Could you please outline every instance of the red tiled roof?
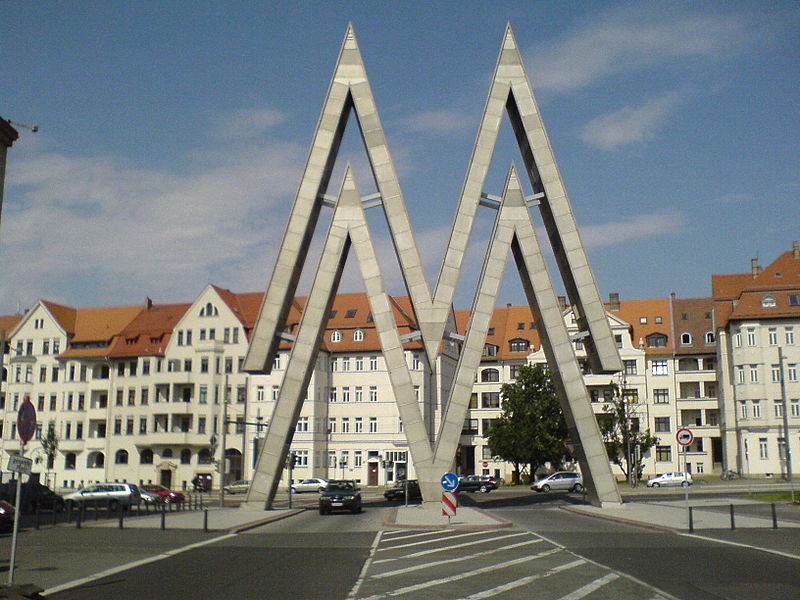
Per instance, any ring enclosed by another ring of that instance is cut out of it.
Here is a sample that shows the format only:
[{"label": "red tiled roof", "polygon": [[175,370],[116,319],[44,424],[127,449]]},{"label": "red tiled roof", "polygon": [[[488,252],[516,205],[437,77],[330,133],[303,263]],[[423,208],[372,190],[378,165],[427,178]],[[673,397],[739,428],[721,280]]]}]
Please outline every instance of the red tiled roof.
[{"label": "red tiled roof", "polygon": [[7,316],[0,316],[0,331],[5,331],[7,335],[16,327],[23,317],[23,315],[11,315]]}]

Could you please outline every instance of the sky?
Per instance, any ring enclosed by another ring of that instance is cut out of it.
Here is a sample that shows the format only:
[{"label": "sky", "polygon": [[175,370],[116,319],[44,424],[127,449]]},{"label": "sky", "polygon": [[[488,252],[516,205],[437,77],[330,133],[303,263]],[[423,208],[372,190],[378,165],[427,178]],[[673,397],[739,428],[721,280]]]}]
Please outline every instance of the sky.
[{"label": "sky", "polygon": [[[624,299],[709,296],[712,273],[748,272],[751,257],[766,265],[800,238],[800,101],[800,5],[796,2],[364,2],[84,1],[8,1],[0,3],[0,57],[4,71],[0,108],[1,117],[40,128],[35,133],[19,125],[20,138],[9,151],[0,232],[0,314],[12,314],[44,299],[77,307],[192,301],[209,282],[236,292],[263,291],[267,285],[348,22],[355,32],[431,287],[435,285],[506,24],[512,24],[602,297],[616,291]],[[480,210],[455,300],[457,308],[469,308],[494,213]],[[337,193],[348,160],[363,195],[375,189],[352,115],[328,193]],[[499,196],[510,164],[522,165],[507,119],[500,134],[484,192]],[[390,293],[405,294],[379,209],[368,211]],[[509,264],[498,304],[525,302],[518,276]],[[351,257],[340,291],[364,291]],[[299,292],[306,293],[320,247],[316,241]],[[314,240],[325,234],[327,210]]]}]

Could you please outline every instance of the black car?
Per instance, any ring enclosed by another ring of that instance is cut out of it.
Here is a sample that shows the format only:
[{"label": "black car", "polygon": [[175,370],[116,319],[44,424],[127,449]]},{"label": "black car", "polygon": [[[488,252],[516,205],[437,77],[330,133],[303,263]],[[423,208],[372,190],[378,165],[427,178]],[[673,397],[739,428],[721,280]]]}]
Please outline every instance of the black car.
[{"label": "black car", "polygon": [[[34,513],[37,509],[61,511],[65,506],[63,498],[48,487],[35,481],[30,480],[22,484],[21,493],[20,504],[22,508],[22,514],[29,513]],[[16,489],[17,483],[15,479],[0,485],[0,500],[3,500],[13,505],[16,499]]]},{"label": "black car", "polygon": [[0,500],[0,532],[9,532],[13,530],[15,509],[13,505],[3,500]]},{"label": "black car", "polygon": [[483,492],[488,492],[497,489],[497,481],[495,478],[488,475],[468,475],[461,479],[456,489],[457,492],[474,492],[478,491]]},{"label": "black car", "polygon": [[320,494],[319,501],[319,511],[322,516],[336,510],[342,510],[349,511],[355,514],[360,513],[362,509],[362,504],[361,495],[355,480],[331,480],[325,488]]},{"label": "black car", "polygon": [[388,500],[397,500],[404,501],[406,494],[406,488],[408,489],[409,501],[421,500],[422,496],[418,481],[419,480],[401,480],[396,482],[394,486],[383,493],[384,497]]}]

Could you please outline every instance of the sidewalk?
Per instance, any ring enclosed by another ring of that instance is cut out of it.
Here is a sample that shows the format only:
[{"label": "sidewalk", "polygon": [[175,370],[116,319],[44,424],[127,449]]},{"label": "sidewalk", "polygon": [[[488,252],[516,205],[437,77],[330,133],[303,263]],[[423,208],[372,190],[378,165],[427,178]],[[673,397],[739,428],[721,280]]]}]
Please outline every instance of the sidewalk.
[{"label": "sidewalk", "polygon": [[[625,502],[617,506],[600,508],[589,505],[576,505],[565,507],[565,510],[618,521],[676,531],[689,531],[689,513],[685,500],[674,500]],[[717,499],[698,499],[689,501],[688,506],[692,508],[692,524],[695,531],[702,529],[731,529],[730,505],[734,506],[735,528],[740,529],[770,529],[773,525],[771,518],[736,513],[736,506],[753,505],[752,501],[737,499],[726,499],[723,504]],[[778,523],[778,528],[800,528],[800,523],[785,520]]]}]

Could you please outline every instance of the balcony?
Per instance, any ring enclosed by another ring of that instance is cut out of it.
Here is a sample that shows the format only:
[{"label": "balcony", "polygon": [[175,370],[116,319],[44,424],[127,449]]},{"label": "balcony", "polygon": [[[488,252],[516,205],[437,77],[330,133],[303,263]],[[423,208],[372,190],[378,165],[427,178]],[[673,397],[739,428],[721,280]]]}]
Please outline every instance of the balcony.
[{"label": "balcony", "polygon": [[141,435],[133,436],[135,446],[141,448],[162,445],[180,445],[208,447],[210,438],[209,433],[201,434],[190,432],[177,431],[171,432],[159,431]]}]

